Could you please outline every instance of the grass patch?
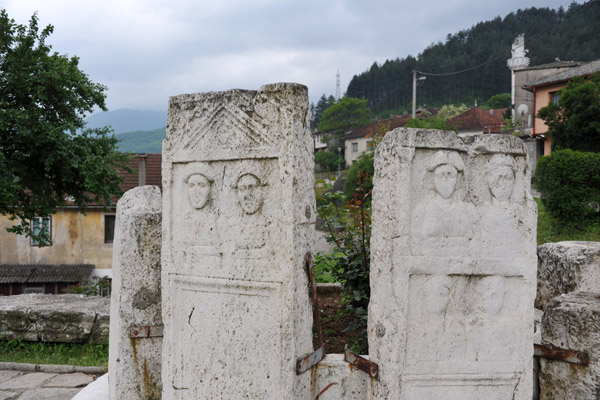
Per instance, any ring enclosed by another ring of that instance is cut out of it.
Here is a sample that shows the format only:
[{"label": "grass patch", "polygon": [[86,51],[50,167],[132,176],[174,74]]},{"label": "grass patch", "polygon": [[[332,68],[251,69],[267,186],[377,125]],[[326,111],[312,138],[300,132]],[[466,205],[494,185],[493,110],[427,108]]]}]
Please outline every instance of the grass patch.
[{"label": "grass patch", "polygon": [[28,363],[39,364],[52,364],[82,366],[100,366],[107,367],[108,363],[108,344],[97,345],[93,344],[57,343],[33,342],[28,342],[20,339],[18,340],[0,340],[0,362],[7,362]]},{"label": "grass patch", "polygon": [[540,245],[546,243],[564,241],[600,241],[600,223],[594,221],[585,226],[566,226],[557,221],[546,209],[540,199],[536,198],[538,206],[537,244]]}]

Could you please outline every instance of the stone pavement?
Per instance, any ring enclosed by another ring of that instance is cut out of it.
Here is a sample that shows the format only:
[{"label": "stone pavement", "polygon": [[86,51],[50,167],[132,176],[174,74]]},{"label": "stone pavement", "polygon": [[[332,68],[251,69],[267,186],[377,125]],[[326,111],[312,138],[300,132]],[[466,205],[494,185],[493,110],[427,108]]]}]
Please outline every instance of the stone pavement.
[{"label": "stone pavement", "polygon": [[77,393],[103,373],[101,368],[87,367],[59,366],[6,363],[0,363],[0,400],[71,400]]}]

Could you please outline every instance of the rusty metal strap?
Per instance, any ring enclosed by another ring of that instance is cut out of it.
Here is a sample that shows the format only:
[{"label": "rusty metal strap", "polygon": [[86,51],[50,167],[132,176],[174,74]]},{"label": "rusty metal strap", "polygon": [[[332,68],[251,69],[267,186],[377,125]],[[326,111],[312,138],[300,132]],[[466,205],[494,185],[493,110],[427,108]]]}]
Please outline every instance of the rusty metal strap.
[{"label": "rusty metal strap", "polygon": [[318,350],[303,358],[297,360],[296,369],[296,374],[299,375],[308,370],[319,363],[323,359],[324,355],[324,348],[322,345]]},{"label": "rusty metal strap", "polygon": [[589,365],[589,357],[588,353],[577,351],[565,349],[558,348],[551,345],[546,345],[534,344],[534,356],[542,357],[553,360],[562,361],[566,362],[580,365],[585,366]]},{"label": "rusty metal strap", "polygon": [[349,350],[346,345],[344,360],[354,367],[368,374],[373,378],[378,379],[378,365],[375,363]]},{"label": "rusty metal strap", "polygon": [[130,328],[130,338],[142,338],[161,337],[163,336],[164,326],[136,326]]}]

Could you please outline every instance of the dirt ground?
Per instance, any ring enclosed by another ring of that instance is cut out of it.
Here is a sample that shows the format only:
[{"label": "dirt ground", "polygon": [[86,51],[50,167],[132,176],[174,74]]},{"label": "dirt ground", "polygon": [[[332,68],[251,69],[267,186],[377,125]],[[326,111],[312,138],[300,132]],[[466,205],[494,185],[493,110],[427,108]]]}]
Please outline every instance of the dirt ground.
[{"label": "dirt ground", "polygon": [[[349,332],[345,331],[349,324],[357,319],[351,313],[345,312],[340,293],[334,291],[318,292],[318,299],[323,336],[326,353],[343,353],[345,344],[347,344],[351,347],[353,339],[359,336],[359,332]],[[315,349],[319,347],[318,338],[315,331],[313,342]]]}]

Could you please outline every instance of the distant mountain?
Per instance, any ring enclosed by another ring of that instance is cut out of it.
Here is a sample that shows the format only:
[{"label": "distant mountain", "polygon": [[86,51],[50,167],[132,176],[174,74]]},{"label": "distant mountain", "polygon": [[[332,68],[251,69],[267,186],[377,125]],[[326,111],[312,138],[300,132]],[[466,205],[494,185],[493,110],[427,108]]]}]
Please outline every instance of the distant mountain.
[{"label": "distant mountain", "polygon": [[166,136],[166,127],[147,131],[135,131],[123,133],[115,135],[120,141],[118,146],[120,151],[134,153],[161,153],[162,147],[162,142]]},{"label": "distant mountain", "polygon": [[166,126],[167,113],[162,111],[123,109],[113,111],[103,112],[94,114],[86,118],[87,128],[97,128],[107,126],[111,126],[116,134],[137,131],[148,131],[157,129]]}]

